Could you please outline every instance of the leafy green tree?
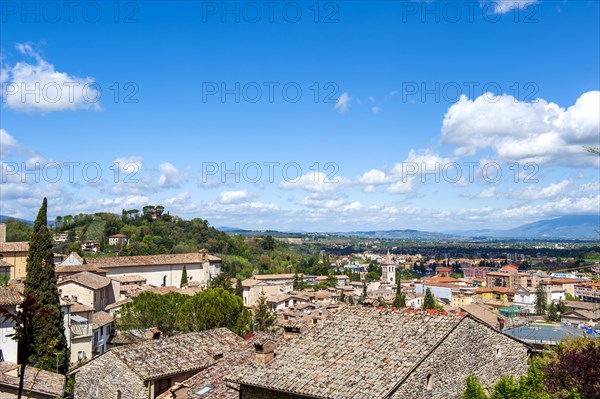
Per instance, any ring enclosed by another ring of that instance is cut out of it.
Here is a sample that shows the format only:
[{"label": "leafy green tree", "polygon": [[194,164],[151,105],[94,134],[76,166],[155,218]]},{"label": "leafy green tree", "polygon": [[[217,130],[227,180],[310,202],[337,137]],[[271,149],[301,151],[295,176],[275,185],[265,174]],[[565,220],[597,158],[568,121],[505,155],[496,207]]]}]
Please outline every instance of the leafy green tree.
[{"label": "leafy green tree", "polygon": [[248,310],[244,306],[240,297],[236,296],[221,288],[209,289],[200,292],[195,295],[189,300],[185,302],[177,314],[177,321],[178,329],[182,332],[186,332],[199,331],[221,327],[226,327],[243,337],[249,331],[250,323],[250,315]]},{"label": "leafy green tree", "polygon": [[566,300],[573,301],[580,301],[580,298],[572,295],[569,293],[567,293],[565,294]]},{"label": "leafy green tree", "polygon": [[554,303],[551,303],[548,309],[547,316],[547,320],[553,322],[558,322],[560,321],[560,317],[558,313],[557,308]]},{"label": "leafy green tree", "polygon": [[116,327],[121,330],[142,330],[154,327],[158,328],[162,334],[168,336],[179,332],[179,328],[177,324],[177,319],[178,313],[185,303],[192,298],[188,296],[177,292],[173,292],[163,295],[148,291],[144,291],[137,296],[129,303],[123,305]]},{"label": "leafy green tree", "polygon": [[422,305],[422,310],[437,310],[438,306],[434,296],[429,288],[427,288],[426,291],[423,304]]},{"label": "leafy green tree", "polygon": [[243,289],[242,280],[239,278],[237,278],[235,290],[235,295],[239,297],[243,297]]},{"label": "leafy green tree", "polygon": [[64,331],[64,325],[63,316],[61,311],[55,271],[53,260],[52,241],[51,235],[47,225],[47,199],[44,198],[33,228],[26,265],[25,297],[32,296],[40,307],[40,311],[48,316],[34,320],[32,326],[33,340],[29,351],[28,364],[45,370],[56,371],[57,364],[59,373],[66,374],[69,364],[69,351]]},{"label": "leafy green tree", "polygon": [[212,278],[209,283],[209,288],[221,288],[229,292],[233,293],[234,289],[231,282],[231,277],[224,273],[222,273]]},{"label": "leafy green tree", "polygon": [[333,272],[330,272],[327,278],[326,282],[326,286],[331,288],[335,288],[337,285],[338,281]]},{"label": "leafy green tree", "polygon": [[186,266],[185,264],[183,267],[181,279],[180,286],[180,288],[183,288],[188,282],[188,278]]},{"label": "leafy green tree", "polygon": [[537,315],[544,315],[546,311],[547,305],[547,297],[546,293],[541,285],[538,285],[538,286],[536,290],[534,303],[535,305],[535,311]]},{"label": "leafy green tree", "polygon": [[466,380],[466,387],[462,394],[462,399],[487,399],[484,389],[475,375],[469,375]]},{"label": "leafy green tree", "polygon": [[254,314],[254,331],[269,331],[273,326],[275,322],[275,318],[270,309],[268,305],[266,297],[262,291],[258,298],[257,307]]},{"label": "leafy green tree", "polygon": [[392,306],[399,309],[402,308],[406,307],[406,297],[402,289],[401,283],[399,280],[397,284],[397,289],[396,293]]}]

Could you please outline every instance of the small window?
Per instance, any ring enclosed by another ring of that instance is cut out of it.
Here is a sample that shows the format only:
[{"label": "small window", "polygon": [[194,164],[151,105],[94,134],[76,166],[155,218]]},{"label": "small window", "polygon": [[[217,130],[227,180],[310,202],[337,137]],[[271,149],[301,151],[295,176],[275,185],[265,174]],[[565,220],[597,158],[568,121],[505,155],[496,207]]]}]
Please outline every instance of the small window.
[{"label": "small window", "polygon": [[121,390],[117,390],[115,397],[115,399],[122,399],[122,394]]},{"label": "small window", "polygon": [[204,395],[210,392],[213,388],[213,386],[211,385],[206,385],[199,389],[195,392],[195,395],[199,396]]},{"label": "small window", "polygon": [[433,388],[433,375],[430,373],[428,373],[426,379],[426,389],[428,390],[432,390]]},{"label": "small window", "polygon": [[501,349],[502,348],[498,347],[496,349],[496,357],[499,358],[502,356]]}]

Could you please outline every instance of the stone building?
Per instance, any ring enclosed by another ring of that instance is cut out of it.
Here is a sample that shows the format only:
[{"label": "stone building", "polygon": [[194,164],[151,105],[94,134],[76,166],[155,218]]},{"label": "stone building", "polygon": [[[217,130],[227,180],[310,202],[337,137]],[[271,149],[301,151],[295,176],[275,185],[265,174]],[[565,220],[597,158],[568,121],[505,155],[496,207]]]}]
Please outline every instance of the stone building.
[{"label": "stone building", "polygon": [[77,399],[119,398],[128,399],[154,399],[174,386],[187,380],[201,372],[206,371],[202,378],[210,379],[214,377],[206,370],[217,365],[224,359],[229,359],[230,353],[243,348],[243,340],[225,328],[178,335],[162,339],[146,341],[114,348],[72,371],[76,380],[74,394]]},{"label": "stone building", "polygon": [[58,282],[57,286],[62,297],[67,296],[74,299],[77,302],[93,308],[97,311],[104,310],[105,307],[115,302],[119,299],[120,286],[118,282],[97,274],[85,271],[62,278]]},{"label": "stone building", "polygon": [[230,380],[240,385],[240,399],[292,399],[311,398],[334,399],[411,399],[415,398],[442,399],[460,398],[467,376],[472,373],[476,375],[484,385],[491,385],[504,374],[516,376],[526,373],[529,355],[528,346],[495,330],[474,318],[435,312],[378,310],[373,308],[349,307],[342,310],[333,318],[317,326],[302,337],[276,350],[274,359],[262,368],[245,368]]}]

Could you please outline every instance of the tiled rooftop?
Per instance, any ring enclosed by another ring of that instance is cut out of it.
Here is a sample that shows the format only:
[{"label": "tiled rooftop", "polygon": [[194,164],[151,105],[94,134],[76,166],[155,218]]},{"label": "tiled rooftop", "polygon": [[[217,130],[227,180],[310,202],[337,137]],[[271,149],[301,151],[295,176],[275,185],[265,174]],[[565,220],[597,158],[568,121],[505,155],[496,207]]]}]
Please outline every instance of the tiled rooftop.
[{"label": "tiled rooftop", "polygon": [[[198,264],[203,263],[201,253],[197,252],[198,253],[176,254],[153,255],[135,256],[120,256],[100,258],[86,258],[87,264],[105,269],[115,267],[127,267],[134,266],[157,265],[180,264]],[[211,262],[216,262],[220,261],[220,258],[207,254],[207,260]]]},{"label": "tiled rooftop", "polygon": [[258,368],[246,368],[231,380],[244,384],[261,387],[318,398],[347,399],[382,398],[406,375],[463,319],[459,316],[407,311],[392,311],[358,307],[348,307],[339,311],[336,316],[319,324],[304,336],[277,350],[275,359],[265,366]]},{"label": "tiled rooftop", "polygon": [[60,285],[65,284],[69,282],[73,282],[92,289],[97,290],[105,287],[111,283],[110,279],[88,271],[77,273],[66,277],[62,280],[57,283]]},{"label": "tiled rooftop", "polygon": [[209,393],[205,396],[200,396],[212,399],[238,399],[239,395],[238,391],[230,388],[226,385],[225,378],[232,374],[241,367],[253,364],[255,359],[254,348],[251,341],[246,341],[232,333],[228,332],[220,337],[224,354],[223,358],[217,361],[214,365],[203,370],[181,383],[174,386],[166,392],[159,396],[158,399],[195,399],[199,397],[196,392],[204,387],[211,386]]},{"label": "tiled rooftop", "polygon": [[110,313],[103,311],[98,311],[93,313],[93,328],[96,329],[101,327],[112,322],[113,322],[113,318],[110,314]]},{"label": "tiled rooftop", "polygon": [[[64,392],[65,376],[55,373],[38,369],[30,366],[26,367],[24,379],[24,385],[25,393],[31,391],[41,393],[53,397],[62,397]],[[0,376],[0,392],[4,392],[1,388],[3,386],[7,386],[16,389],[19,385],[19,378],[17,372],[16,364],[14,368],[5,367],[6,370],[1,373]],[[1,362],[5,363],[9,362]]]},{"label": "tiled rooftop", "polygon": [[5,286],[0,288],[0,306],[9,306],[22,304],[23,300],[17,289],[13,286]]},{"label": "tiled rooftop", "polygon": [[116,348],[109,350],[144,380],[151,380],[172,375],[203,369],[215,363],[224,352],[231,349],[232,336],[237,337],[225,327],[213,330],[178,335],[162,339],[148,341]]}]

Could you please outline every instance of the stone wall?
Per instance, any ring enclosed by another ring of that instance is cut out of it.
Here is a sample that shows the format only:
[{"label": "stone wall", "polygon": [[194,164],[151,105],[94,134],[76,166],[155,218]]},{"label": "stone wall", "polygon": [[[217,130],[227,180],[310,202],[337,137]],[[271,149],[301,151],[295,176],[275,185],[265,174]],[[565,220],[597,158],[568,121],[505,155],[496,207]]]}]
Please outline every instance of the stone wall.
[{"label": "stone wall", "polygon": [[111,399],[117,397],[117,391],[121,391],[121,398],[126,399],[148,399],[148,389],[142,380],[113,354],[108,352],[79,368],[75,376],[75,381],[74,396],[78,399]]},{"label": "stone wall", "polygon": [[[477,376],[484,386],[490,386],[502,376],[508,374],[519,376],[526,372],[528,364],[528,348],[524,345],[505,335],[501,334],[486,326],[470,318],[465,318],[449,336],[433,352],[403,384],[391,398],[396,399],[447,399],[460,398],[462,391],[465,387],[465,378],[472,373]],[[430,384],[428,390],[428,375]]]}]

